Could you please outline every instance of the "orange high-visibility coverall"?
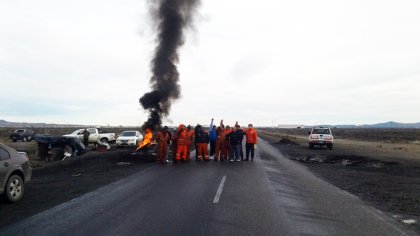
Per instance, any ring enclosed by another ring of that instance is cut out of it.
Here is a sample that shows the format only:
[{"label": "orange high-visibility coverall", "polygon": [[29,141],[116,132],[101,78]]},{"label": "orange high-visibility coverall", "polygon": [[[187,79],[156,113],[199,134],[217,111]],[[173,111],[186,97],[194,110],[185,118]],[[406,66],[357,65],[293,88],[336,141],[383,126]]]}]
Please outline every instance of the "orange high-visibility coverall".
[{"label": "orange high-visibility coverall", "polygon": [[187,131],[187,155],[186,159],[189,160],[190,160],[190,154],[192,145],[194,138],[194,132],[195,134],[194,130],[190,130],[188,131],[187,129],[186,133]]},{"label": "orange high-visibility coverall", "polygon": [[222,158],[221,151],[222,153],[222,141],[221,139],[224,129],[223,127],[219,126],[216,131],[217,135],[216,147],[215,148],[214,160],[216,161],[220,158]]},{"label": "orange high-visibility coverall", "polygon": [[187,150],[187,133],[185,129],[185,126],[182,127],[180,126],[177,137],[177,149],[176,156],[175,160],[178,161],[182,159],[182,160],[186,160]]},{"label": "orange high-visibility coverall", "polygon": [[230,154],[230,144],[228,140],[226,140],[226,136],[233,131],[231,130],[233,129],[228,128],[224,130],[220,138],[221,140],[221,149],[222,147],[221,154],[221,160],[226,160],[228,157],[229,152]]},{"label": "orange high-visibility coverall", "polygon": [[164,163],[166,159],[166,157],[168,150],[169,134],[166,132],[161,131],[156,135],[155,139],[158,144],[157,151],[157,161]]},{"label": "orange high-visibility coverall", "polygon": [[175,160],[176,160],[177,146],[177,131],[174,135],[173,133],[171,137],[171,143],[172,141],[171,145],[172,153],[172,159]]},{"label": "orange high-visibility coverall", "polygon": [[208,149],[208,143],[199,143],[197,144],[198,152],[198,160],[202,160],[202,157],[204,157],[204,160],[208,161],[209,160]]}]

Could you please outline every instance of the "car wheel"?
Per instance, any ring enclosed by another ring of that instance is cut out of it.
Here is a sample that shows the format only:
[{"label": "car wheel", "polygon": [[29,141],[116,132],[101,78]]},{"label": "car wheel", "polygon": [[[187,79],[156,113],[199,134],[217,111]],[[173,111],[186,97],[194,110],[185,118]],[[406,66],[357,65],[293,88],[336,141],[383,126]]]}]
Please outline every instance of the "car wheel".
[{"label": "car wheel", "polygon": [[103,143],[108,143],[108,139],[107,138],[103,138],[99,140]]},{"label": "car wheel", "polygon": [[332,150],[333,148],[333,144],[329,144],[328,147],[328,149]]},{"label": "car wheel", "polygon": [[30,136],[28,136],[27,140],[29,143],[32,139],[32,137]]},{"label": "car wheel", "polygon": [[309,149],[313,149],[314,145],[313,144],[309,144]]},{"label": "car wheel", "polygon": [[17,139],[15,138],[12,139],[13,142],[17,142]]},{"label": "car wheel", "polygon": [[17,202],[22,199],[24,192],[24,183],[21,177],[17,175],[12,175],[9,179],[6,185],[6,193],[5,195],[8,201],[11,202]]},{"label": "car wheel", "polygon": [[29,141],[28,140],[27,137],[23,137],[22,141],[25,142]]}]

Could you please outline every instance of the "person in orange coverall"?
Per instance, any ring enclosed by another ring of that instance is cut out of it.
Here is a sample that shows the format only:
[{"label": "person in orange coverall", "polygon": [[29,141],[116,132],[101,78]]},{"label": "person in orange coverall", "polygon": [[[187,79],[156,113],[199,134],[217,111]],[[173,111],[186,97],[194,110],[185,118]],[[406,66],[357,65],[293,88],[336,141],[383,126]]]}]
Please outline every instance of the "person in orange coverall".
[{"label": "person in orange coverall", "polygon": [[181,124],[182,125],[179,125],[177,133],[177,150],[176,154],[175,161],[180,161],[181,159],[184,161],[186,160],[187,152],[187,133],[185,125]]},{"label": "person in orange coverall", "polygon": [[226,136],[232,132],[232,130],[228,124],[223,132],[220,138],[221,140],[221,149],[222,147],[221,154],[221,161],[223,160],[227,160],[230,154],[231,156],[230,149],[230,145],[229,140],[226,139]]},{"label": "person in orange coverall", "polygon": [[251,154],[251,161],[253,161],[254,157],[255,147],[257,143],[257,131],[254,129],[252,124],[249,124],[248,127],[249,128],[245,130],[246,140],[246,156],[245,161],[249,161],[249,154]]},{"label": "person in orange coverall", "polygon": [[156,160],[161,163],[166,163],[167,161],[166,157],[168,152],[168,146],[170,138],[170,136],[168,132],[168,127],[166,126],[164,126],[161,131],[159,131],[155,138],[156,142],[158,143],[157,152],[157,158]]},{"label": "person in orange coverall", "polygon": [[195,133],[194,129],[192,129],[191,125],[188,125],[187,128],[187,158],[185,159],[189,160],[191,159],[190,156],[191,149],[193,141],[194,141]]},{"label": "person in orange coverall", "polygon": [[220,125],[216,130],[217,138],[215,150],[214,159],[216,161],[220,160],[218,159],[220,158],[222,162],[222,148],[223,140],[221,138],[223,137],[223,133],[224,129],[223,120],[221,120]]}]

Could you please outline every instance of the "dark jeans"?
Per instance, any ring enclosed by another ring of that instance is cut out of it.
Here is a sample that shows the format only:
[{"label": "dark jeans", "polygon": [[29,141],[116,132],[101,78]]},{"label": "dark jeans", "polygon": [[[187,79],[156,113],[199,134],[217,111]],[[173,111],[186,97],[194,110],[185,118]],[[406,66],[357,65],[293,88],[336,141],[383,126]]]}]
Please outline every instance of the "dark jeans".
[{"label": "dark jeans", "polygon": [[241,155],[240,155],[242,147],[241,149],[241,146],[243,145],[239,144],[235,144],[233,145],[232,146],[232,154],[230,158],[231,159],[239,160]]},{"label": "dark jeans", "polygon": [[246,147],[246,159],[250,158],[249,157],[250,152],[251,153],[251,157],[253,160],[254,156],[254,149],[255,151],[254,146],[254,144],[248,144],[247,142]]},{"label": "dark jeans", "polygon": [[210,141],[210,156],[214,156],[216,145],[216,141]]}]

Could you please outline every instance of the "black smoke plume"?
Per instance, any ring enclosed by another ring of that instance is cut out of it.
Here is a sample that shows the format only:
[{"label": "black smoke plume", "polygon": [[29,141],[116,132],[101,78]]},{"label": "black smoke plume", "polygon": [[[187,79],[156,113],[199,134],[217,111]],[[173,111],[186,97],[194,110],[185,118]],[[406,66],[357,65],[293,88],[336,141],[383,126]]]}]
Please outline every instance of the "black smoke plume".
[{"label": "black smoke plume", "polygon": [[185,29],[192,25],[193,15],[201,0],[154,0],[150,2],[153,20],[156,22],[157,30],[157,45],[155,49],[155,53],[151,63],[152,71],[152,76],[150,80],[152,91],[144,94],[139,100],[144,109],[149,111],[149,117],[142,127],[143,130],[147,128],[154,130],[158,129],[162,123],[162,118],[169,115],[172,102],[180,97],[181,89],[179,83],[179,74],[176,66],[179,61],[178,49],[184,44],[184,35]]}]

